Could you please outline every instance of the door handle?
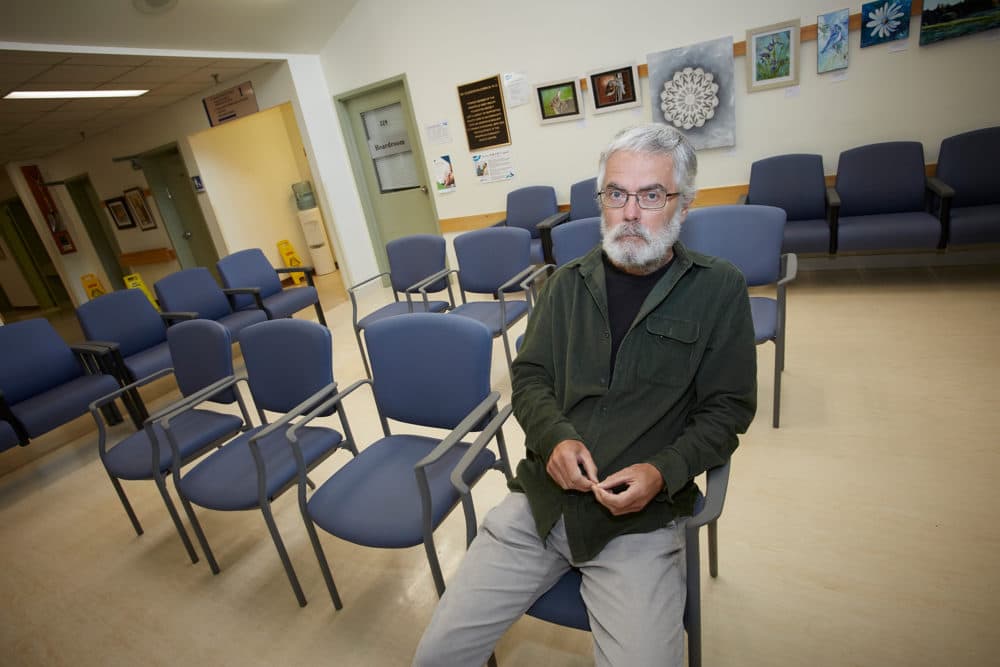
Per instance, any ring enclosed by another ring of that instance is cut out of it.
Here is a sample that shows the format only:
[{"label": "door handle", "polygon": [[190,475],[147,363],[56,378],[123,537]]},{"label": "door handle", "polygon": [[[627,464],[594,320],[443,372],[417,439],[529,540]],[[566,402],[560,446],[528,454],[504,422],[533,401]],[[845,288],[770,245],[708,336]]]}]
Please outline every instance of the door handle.
[{"label": "door handle", "polygon": [[191,232],[189,231],[185,231],[182,233],[182,237],[186,240],[190,240],[193,236]]}]

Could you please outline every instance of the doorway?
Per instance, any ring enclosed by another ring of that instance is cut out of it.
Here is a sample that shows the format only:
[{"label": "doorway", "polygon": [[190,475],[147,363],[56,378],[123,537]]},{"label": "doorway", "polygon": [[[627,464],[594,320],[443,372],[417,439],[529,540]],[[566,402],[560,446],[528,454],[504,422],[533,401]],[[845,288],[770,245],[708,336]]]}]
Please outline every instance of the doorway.
[{"label": "doorway", "polygon": [[429,179],[404,75],[346,93],[335,98],[361,199],[369,231],[380,270],[388,271],[385,243],[400,237],[419,233],[440,234],[436,209],[428,187]]},{"label": "doorway", "polygon": [[143,171],[182,269],[204,266],[218,278],[216,266],[219,257],[197,199],[189,172],[175,144],[162,149],[148,152],[134,158]]},{"label": "doorway", "polygon": [[66,180],[64,184],[81,220],[110,283],[111,291],[126,289],[123,279],[123,274],[119,259],[121,252],[114,234],[110,229],[107,217],[103,215],[100,201],[87,175],[83,175]]},{"label": "doorway", "polygon": [[[21,201],[15,198],[0,203],[0,235],[36,303],[33,305],[42,311],[66,308],[72,309],[72,301],[52,260]],[[4,320],[9,321],[20,318],[13,312],[4,312]],[[10,307],[18,306],[8,293],[4,299]]]}]

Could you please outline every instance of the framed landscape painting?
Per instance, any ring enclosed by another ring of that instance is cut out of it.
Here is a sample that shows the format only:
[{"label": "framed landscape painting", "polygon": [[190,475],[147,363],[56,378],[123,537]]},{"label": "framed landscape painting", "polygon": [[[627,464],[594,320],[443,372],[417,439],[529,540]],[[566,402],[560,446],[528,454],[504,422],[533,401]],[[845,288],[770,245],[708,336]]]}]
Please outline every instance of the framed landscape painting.
[{"label": "framed landscape painting", "polygon": [[924,0],[922,8],[919,45],[924,45],[993,29],[1000,29],[1000,4],[981,0]]}]

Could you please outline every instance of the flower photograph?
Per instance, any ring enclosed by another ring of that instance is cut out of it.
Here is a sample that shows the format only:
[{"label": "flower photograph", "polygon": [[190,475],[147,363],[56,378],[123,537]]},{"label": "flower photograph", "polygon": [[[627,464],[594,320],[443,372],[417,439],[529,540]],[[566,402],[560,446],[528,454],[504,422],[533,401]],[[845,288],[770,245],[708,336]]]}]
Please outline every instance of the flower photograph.
[{"label": "flower photograph", "polygon": [[911,0],[877,0],[862,5],[861,16],[861,34],[860,47],[864,48],[884,43],[908,38],[911,9]]}]

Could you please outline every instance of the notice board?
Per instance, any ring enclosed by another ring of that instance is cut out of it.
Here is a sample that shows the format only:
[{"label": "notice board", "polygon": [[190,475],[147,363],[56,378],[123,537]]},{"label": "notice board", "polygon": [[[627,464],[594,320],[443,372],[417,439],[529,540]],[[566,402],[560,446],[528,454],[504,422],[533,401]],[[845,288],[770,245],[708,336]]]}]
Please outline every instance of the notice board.
[{"label": "notice board", "polygon": [[500,76],[499,74],[482,80],[457,86],[461,109],[470,151],[475,151],[496,146],[502,146],[511,144]]},{"label": "notice board", "polygon": [[203,103],[210,125],[214,127],[222,123],[255,113],[259,110],[253,87],[249,80],[238,85],[210,96],[203,98]]}]

